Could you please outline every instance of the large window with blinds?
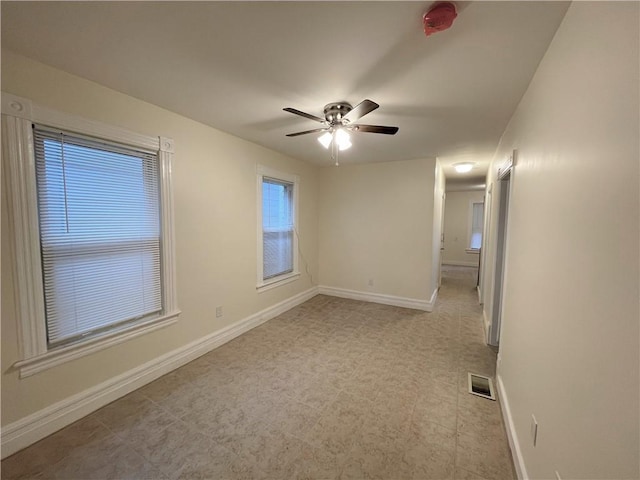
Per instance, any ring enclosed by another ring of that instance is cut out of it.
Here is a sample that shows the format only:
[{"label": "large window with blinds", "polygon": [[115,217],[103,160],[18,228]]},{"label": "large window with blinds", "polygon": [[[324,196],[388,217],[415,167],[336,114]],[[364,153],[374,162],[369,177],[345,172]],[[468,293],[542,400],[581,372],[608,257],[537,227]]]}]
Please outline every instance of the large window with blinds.
[{"label": "large window with blinds", "polygon": [[3,93],[1,128],[3,175],[7,178],[6,193],[16,300],[15,304],[20,357],[14,364],[22,378],[177,323],[180,313],[177,303],[172,185],[173,139],[162,136],[150,136],[42,107],[25,98]]},{"label": "large window with blinds", "polygon": [[34,133],[38,210],[46,324],[47,343],[50,348],[67,344],[159,315],[163,309],[161,254],[161,213],[158,153],[95,139],[36,125]]},{"label": "large window with blinds", "polygon": [[258,282],[258,287],[275,283],[283,279],[288,279],[297,274],[297,248],[296,219],[297,177],[261,168],[258,178],[260,221],[259,250],[261,255]]}]

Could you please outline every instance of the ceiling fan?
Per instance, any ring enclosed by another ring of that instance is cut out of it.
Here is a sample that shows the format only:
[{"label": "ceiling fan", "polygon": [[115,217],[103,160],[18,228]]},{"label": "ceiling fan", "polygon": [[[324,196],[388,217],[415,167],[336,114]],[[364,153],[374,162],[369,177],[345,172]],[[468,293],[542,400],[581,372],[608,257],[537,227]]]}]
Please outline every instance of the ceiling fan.
[{"label": "ceiling fan", "polygon": [[287,134],[288,138],[313,133],[325,132],[325,134],[317,138],[326,149],[332,144],[341,150],[345,150],[351,146],[350,138],[348,134],[349,131],[393,135],[397,133],[399,129],[398,127],[358,124],[354,123],[364,116],[378,108],[380,105],[370,100],[366,99],[354,107],[346,102],[338,102],[327,104],[324,108],[324,119],[311,114],[306,113],[296,109],[288,107],[282,110],[322,123],[324,125],[320,128]]}]

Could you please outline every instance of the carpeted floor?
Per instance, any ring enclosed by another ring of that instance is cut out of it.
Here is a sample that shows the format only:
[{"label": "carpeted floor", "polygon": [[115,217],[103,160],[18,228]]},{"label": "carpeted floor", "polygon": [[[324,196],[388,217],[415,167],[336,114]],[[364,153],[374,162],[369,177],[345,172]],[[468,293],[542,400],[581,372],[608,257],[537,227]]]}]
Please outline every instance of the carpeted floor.
[{"label": "carpeted floor", "polygon": [[321,479],[343,478],[422,479],[511,479],[515,477],[498,403],[467,394],[467,372],[495,375],[495,353],[483,343],[481,316],[475,288],[476,269],[446,266],[436,309],[429,313],[320,295],[3,461],[1,478],[122,479],[226,478]]}]

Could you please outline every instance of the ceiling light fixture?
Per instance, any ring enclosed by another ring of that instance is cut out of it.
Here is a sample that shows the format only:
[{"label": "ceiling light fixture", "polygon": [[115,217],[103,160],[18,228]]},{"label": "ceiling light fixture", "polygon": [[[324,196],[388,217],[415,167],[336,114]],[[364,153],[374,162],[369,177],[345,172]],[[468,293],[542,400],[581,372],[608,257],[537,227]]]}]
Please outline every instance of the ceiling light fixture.
[{"label": "ceiling light fixture", "polygon": [[338,146],[340,151],[346,150],[352,146],[349,134],[345,130],[341,129],[337,129],[335,133],[335,140]]},{"label": "ceiling light fixture", "polygon": [[326,132],[318,138],[318,140],[322,145],[325,149],[328,149],[333,139],[333,136],[331,132]]},{"label": "ceiling light fixture", "polygon": [[464,162],[460,163],[457,163],[453,165],[457,173],[466,173],[472,170],[474,163],[468,162]]},{"label": "ceiling light fixture", "polygon": [[326,132],[317,139],[327,150],[331,145],[334,141],[340,151],[346,150],[352,146],[349,134],[345,130],[341,129],[337,129],[332,132]]}]

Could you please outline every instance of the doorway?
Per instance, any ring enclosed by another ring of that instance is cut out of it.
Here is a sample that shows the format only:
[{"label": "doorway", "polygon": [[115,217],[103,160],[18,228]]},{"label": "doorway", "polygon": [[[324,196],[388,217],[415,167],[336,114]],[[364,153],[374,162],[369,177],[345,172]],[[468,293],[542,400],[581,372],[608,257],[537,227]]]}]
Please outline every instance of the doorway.
[{"label": "doorway", "polygon": [[496,249],[492,316],[489,334],[489,344],[493,346],[499,346],[502,316],[502,306],[504,286],[504,276],[506,252],[506,243],[508,220],[509,202],[511,182],[511,174],[512,166],[510,164],[499,172],[497,185],[499,190],[498,195],[498,220],[496,238]]},{"label": "doorway", "polygon": [[443,263],[444,241],[444,228],[446,193],[442,191],[442,200],[440,216],[440,243],[439,268],[438,287],[438,291],[442,285],[442,267]]}]

